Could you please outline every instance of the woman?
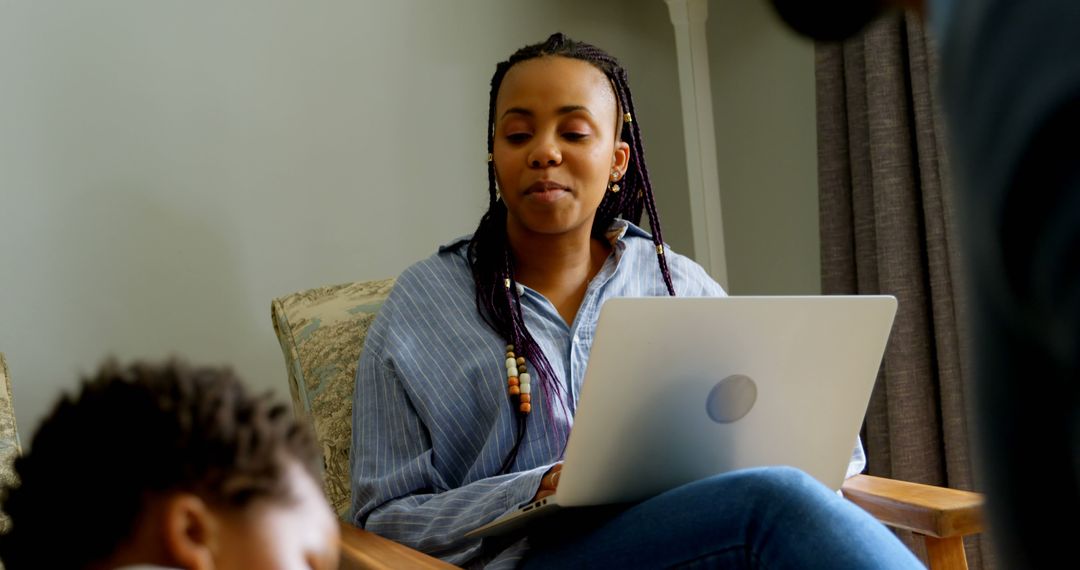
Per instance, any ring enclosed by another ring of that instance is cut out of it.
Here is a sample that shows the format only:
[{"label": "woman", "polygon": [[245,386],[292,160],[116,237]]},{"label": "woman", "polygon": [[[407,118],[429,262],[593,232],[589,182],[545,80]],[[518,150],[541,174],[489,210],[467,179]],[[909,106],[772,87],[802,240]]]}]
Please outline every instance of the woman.
[{"label": "woman", "polygon": [[[483,541],[464,538],[464,534],[524,502],[553,493],[601,303],[612,296],[719,296],[725,293],[698,265],[664,247],[626,74],[614,59],[595,47],[555,34],[543,43],[525,47],[497,66],[490,92],[488,143],[489,206],[474,235],[445,244],[436,255],[405,270],[368,334],[357,372],[352,460],[354,523],[457,564],[495,567],[573,565],[596,566],[670,566],[693,561],[720,565],[735,560],[774,567],[807,567],[824,560],[832,567],[918,566],[911,554],[881,525],[804,474],[790,469],[766,469],[732,473],[699,481],[623,510],[596,509],[571,532],[560,532],[559,525],[533,528],[530,535]],[[652,235],[635,226],[643,210],[648,214]]]}]

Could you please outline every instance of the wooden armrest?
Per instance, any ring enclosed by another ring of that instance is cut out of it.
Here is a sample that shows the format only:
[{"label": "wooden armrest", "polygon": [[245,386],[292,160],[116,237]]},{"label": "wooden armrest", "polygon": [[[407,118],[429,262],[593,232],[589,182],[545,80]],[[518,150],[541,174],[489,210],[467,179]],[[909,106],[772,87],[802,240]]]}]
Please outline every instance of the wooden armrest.
[{"label": "wooden armrest", "polygon": [[376,569],[391,569],[410,568],[440,570],[458,568],[440,560],[380,536],[345,523],[341,523],[341,559],[339,568],[343,570]]},{"label": "wooden armrest", "polygon": [[884,524],[913,531],[920,534],[938,538],[961,537],[983,531],[982,495],[977,493],[864,475],[857,475],[845,481],[841,489],[845,498],[864,509]]}]

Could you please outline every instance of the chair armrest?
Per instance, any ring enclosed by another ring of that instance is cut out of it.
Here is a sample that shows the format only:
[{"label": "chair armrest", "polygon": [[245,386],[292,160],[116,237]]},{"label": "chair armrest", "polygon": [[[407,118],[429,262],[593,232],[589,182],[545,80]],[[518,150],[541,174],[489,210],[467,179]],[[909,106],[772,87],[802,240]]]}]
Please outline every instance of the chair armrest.
[{"label": "chair armrest", "polygon": [[857,475],[845,481],[841,489],[845,498],[864,509],[884,524],[913,531],[919,534],[940,538],[959,537],[983,532],[983,496],[977,493],[864,475]]},{"label": "chair armrest", "polygon": [[412,568],[437,570],[458,568],[440,560],[385,538],[343,522],[340,526],[341,536],[340,552],[341,559],[339,568],[343,570]]}]

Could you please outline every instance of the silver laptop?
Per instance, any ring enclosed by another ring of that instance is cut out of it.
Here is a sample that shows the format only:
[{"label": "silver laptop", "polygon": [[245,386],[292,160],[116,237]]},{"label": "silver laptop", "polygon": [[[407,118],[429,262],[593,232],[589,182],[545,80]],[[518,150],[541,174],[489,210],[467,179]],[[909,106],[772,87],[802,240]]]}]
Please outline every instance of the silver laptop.
[{"label": "silver laptop", "polygon": [[696,480],[735,469],[786,464],[803,470],[835,491],[841,487],[871,394],[896,310],[896,298],[889,296],[816,296],[808,297],[642,298],[612,298],[602,306],[556,494],[523,506],[467,534],[471,537],[503,534],[562,508],[636,502]]}]

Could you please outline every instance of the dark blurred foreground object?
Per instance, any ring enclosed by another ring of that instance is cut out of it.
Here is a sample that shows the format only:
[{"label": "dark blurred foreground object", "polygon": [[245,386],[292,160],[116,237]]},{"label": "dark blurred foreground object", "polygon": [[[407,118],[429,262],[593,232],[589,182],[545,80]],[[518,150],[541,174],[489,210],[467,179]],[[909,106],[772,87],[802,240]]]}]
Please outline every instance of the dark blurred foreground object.
[{"label": "dark blurred foreground object", "polygon": [[[943,29],[941,81],[968,276],[973,340],[977,459],[988,496],[991,532],[1005,568],[1050,568],[1077,557],[1073,549],[1080,525],[1074,513],[1080,511],[1080,151],[1080,3],[1075,0],[956,0]],[[1033,492],[1052,494],[1060,522],[1044,525],[1046,505],[1032,499]]]},{"label": "dark blurred foreground object", "polygon": [[787,25],[800,34],[819,41],[841,41],[854,35],[882,13],[891,2],[887,0],[771,0],[779,16]]},{"label": "dark blurred foreground object", "polygon": [[[960,223],[962,256],[966,265],[974,364],[973,379],[978,474],[986,489],[993,540],[1004,568],[1048,568],[1077,556],[1068,551],[1080,530],[1075,514],[1080,508],[1080,150],[1080,3],[1075,0],[940,0],[926,5],[940,50],[940,79]],[[798,31],[818,40],[840,40],[885,7],[913,2],[847,1],[800,2],[771,0],[782,18]],[[1041,492],[1053,494],[1056,510],[1065,514],[1060,523],[1044,524],[1043,504],[1031,495]]]}]

